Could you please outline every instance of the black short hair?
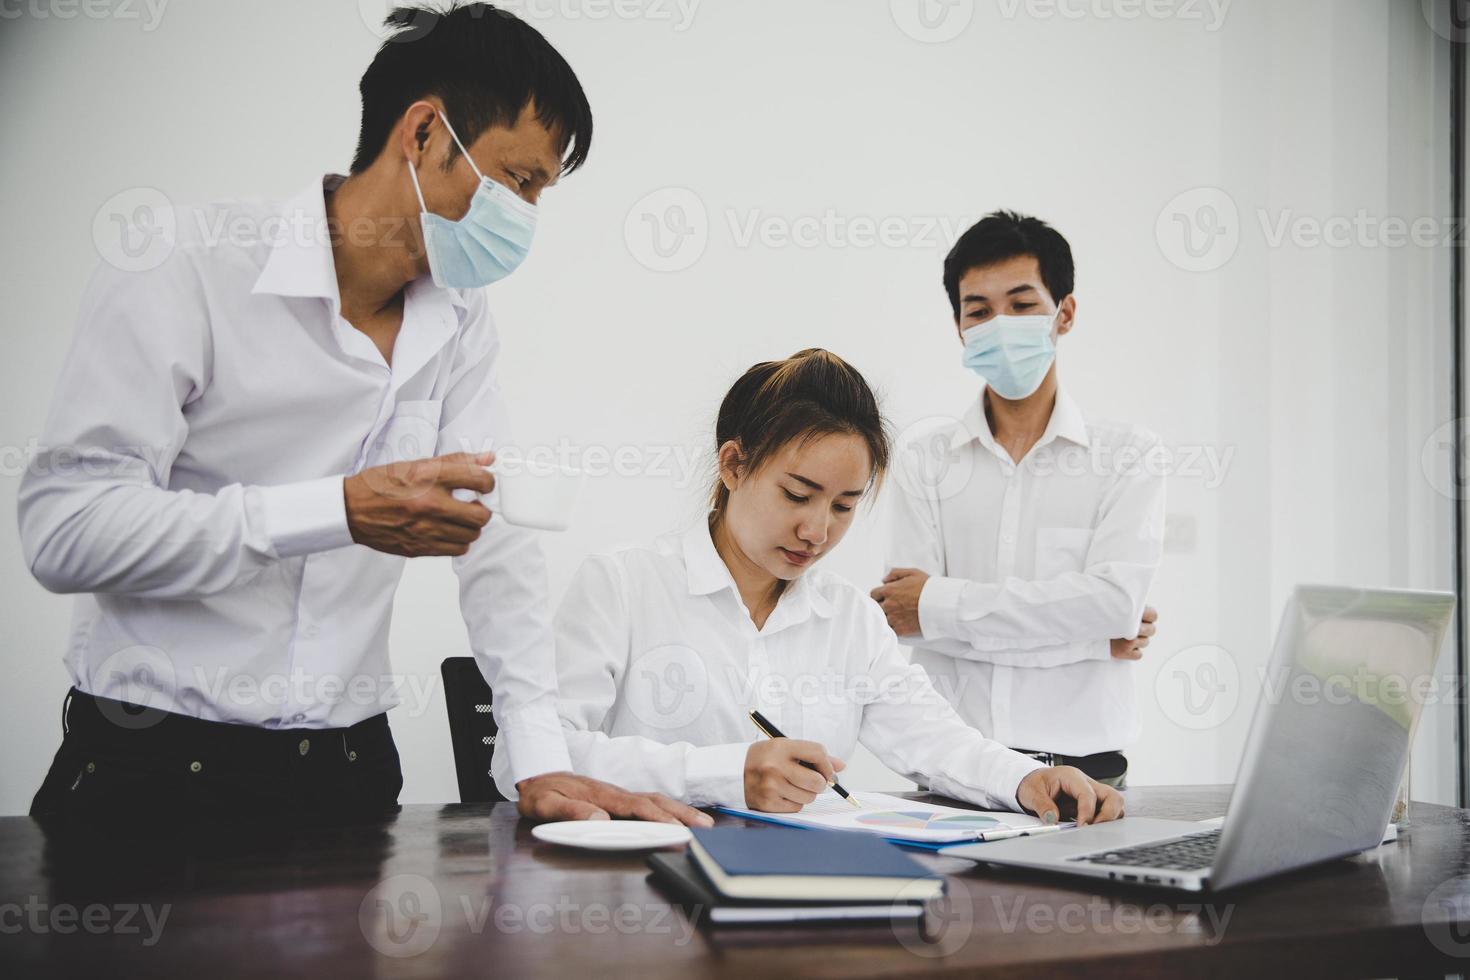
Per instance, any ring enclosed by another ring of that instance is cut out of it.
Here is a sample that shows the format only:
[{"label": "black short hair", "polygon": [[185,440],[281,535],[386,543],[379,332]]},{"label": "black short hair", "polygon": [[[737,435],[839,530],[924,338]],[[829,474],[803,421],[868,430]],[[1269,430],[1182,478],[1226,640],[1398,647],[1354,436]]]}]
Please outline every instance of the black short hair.
[{"label": "black short hair", "polygon": [[[396,7],[383,22],[390,32],[361,79],[362,117],[360,137],[350,172],[358,174],[371,165],[383,149],[395,124],[415,101],[431,94],[440,98],[453,129],[467,148],[491,125],[514,125],[522,109],[534,99],[539,121],[561,134],[562,173],[570,173],[582,165],[588,154],[592,132],[592,113],[580,83],[568,63],[537,30],[513,15],[486,2],[454,3],[442,9],[420,6]],[[453,146],[445,164],[452,162],[458,151]]]},{"label": "black short hair", "polygon": [[1044,221],[1003,209],[988,215],[974,225],[961,236],[944,261],[943,280],[956,320],[960,315],[959,284],[964,275],[971,270],[1020,256],[1032,256],[1037,259],[1043,282],[1054,302],[1059,303],[1074,291],[1075,270],[1071,248],[1063,236]]}]

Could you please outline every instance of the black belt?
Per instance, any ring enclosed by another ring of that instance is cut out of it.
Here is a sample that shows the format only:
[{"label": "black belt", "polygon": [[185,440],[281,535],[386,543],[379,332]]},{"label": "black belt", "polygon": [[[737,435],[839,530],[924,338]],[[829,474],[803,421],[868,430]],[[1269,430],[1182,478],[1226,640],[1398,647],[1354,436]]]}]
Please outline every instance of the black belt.
[{"label": "black belt", "polygon": [[1049,766],[1073,766],[1095,780],[1112,779],[1125,775],[1128,770],[1128,762],[1122,752],[1110,751],[1084,756],[1069,756],[1064,754],[1022,749],[1014,750],[1035,759]]},{"label": "black belt", "polygon": [[286,766],[315,768],[335,766],[355,762],[360,754],[369,759],[396,752],[385,712],[344,728],[310,729],[300,728],[270,729],[240,724],[208,721],[162,710],[89,695],[74,688],[69,693],[64,715],[67,738],[100,754],[117,757],[185,760],[191,766],[212,762],[234,768],[267,772]]}]

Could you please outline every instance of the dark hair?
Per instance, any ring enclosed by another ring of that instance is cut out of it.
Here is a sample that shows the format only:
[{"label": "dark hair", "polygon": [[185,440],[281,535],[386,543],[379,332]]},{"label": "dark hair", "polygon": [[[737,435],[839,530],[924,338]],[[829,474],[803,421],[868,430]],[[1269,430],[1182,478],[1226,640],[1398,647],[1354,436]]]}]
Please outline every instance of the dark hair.
[{"label": "dark hair", "polygon": [[[570,66],[539,32],[515,16],[488,3],[453,3],[442,11],[417,5],[395,8],[383,23],[392,30],[361,78],[362,118],[359,141],[350,172],[360,173],[372,164],[384,147],[393,128],[411,104],[429,94],[440,97],[451,126],[467,148],[491,125],[514,126],[523,108],[534,99],[538,120],[560,135],[564,174],[576,170],[587,158],[592,132],[592,114],[581,85]],[[451,147],[446,166],[454,160],[458,148]]]},{"label": "dark hair", "polygon": [[[733,440],[741,447],[743,467],[753,473],[791,441],[842,433],[859,435],[866,443],[873,463],[870,486],[879,481],[889,464],[890,438],[874,393],[860,373],[838,356],[822,349],[805,349],[784,360],[758,363],[745,372],[726,395],[720,407],[716,427],[716,449]],[[716,522],[722,517],[728,501],[728,489],[717,478],[711,498]]]},{"label": "dark hair", "polygon": [[956,318],[960,317],[959,283],[968,271],[1020,256],[1032,256],[1037,259],[1043,283],[1054,301],[1059,303],[1073,292],[1075,279],[1073,256],[1067,240],[1051,226],[1037,218],[1003,210],[989,214],[965,232],[945,258],[943,270],[944,285]]}]

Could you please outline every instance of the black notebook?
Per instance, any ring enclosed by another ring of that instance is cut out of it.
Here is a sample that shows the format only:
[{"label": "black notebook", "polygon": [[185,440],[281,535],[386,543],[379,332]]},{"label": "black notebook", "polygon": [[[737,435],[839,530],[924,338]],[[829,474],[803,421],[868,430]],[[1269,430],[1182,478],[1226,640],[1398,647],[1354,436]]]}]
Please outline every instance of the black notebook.
[{"label": "black notebook", "polygon": [[688,853],[720,895],[729,898],[774,901],[890,902],[927,900],[942,895],[945,881],[892,844],[874,836],[844,832],[765,827],[718,827],[693,830]]},{"label": "black notebook", "polygon": [[913,920],[923,915],[923,904],[918,902],[890,903],[846,903],[829,901],[795,902],[731,899],[719,895],[685,852],[652,854],[646,861],[653,872],[651,878],[674,902],[684,907],[692,921],[714,925],[855,920]]}]

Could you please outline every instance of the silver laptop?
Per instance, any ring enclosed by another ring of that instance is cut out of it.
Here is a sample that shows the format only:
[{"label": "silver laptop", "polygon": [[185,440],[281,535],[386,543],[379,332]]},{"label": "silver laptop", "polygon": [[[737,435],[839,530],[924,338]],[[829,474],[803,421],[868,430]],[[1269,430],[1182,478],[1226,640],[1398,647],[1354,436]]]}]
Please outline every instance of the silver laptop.
[{"label": "silver laptop", "polygon": [[1218,827],[1184,821],[1133,817],[1047,835],[947,848],[943,852],[997,866],[1018,867],[1192,891],[1219,890],[1374,848],[1384,840],[1425,691],[1414,682],[1430,675],[1452,621],[1455,600],[1452,594],[1304,586],[1297,588],[1286,609],[1225,820]]}]

